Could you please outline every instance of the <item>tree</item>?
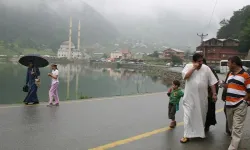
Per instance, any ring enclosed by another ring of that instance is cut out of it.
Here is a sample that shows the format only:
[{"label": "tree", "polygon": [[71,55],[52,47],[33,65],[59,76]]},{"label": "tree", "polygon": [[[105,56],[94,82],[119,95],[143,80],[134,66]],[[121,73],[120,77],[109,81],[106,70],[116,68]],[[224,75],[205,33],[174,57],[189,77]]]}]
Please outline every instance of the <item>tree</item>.
[{"label": "tree", "polygon": [[104,53],[102,57],[102,58],[106,58],[105,59],[109,57],[108,55]]},{"label": "tree", "polygon": [[229,20],[227,19],[222,19],[224,20],[220,21],[220,25],[223,26],[225,26],[229,24]]},{"label": "tree", "polygon": [[158,78],[157,76],[151,76],[151,78],[153,82],[157,82]]},{"label": "tree", "polygon": [[175,64],[182,64],[183,62],[183,60],[179,57],[175,55],[172,55],[172,63]]},{"label": "tree", "polygon": [[159,56],[159,55],[158,51],[154,51],[153,54],[149,55],[152,57],[154,57],[158,58]]},{"label": "tree", "polygon": [[189,56],[192,54],[190,50],[187,50],[185,53],[185,59],[189,59]]},{"label": "tree", "polygon": [[239,39],[240,41],[240,49],[238,49],[242,52],[246,52],[250,49],[250,45],[249,43],[250,39],[249,34],[249,29],[250,11],[250,5],[248,5],[237,11],[235,11],[233,15],[229,20],[224,19],[219,23],[222,25],[220,29],[218,30],[217,34],[217,38],[228,38]]},{"label": "tree", "polygon": [[5,49],[8,49],[9,47],[9,45],[7,41],[3,41],[3,45]]},{"label": "tree", "polygon": [[12,42],[10,45],[10,49],[12,50],[16,47],[15,46]]},{"label": "tree", "polygon": [[246,26],[243,28],[240,34],[240,37],[239,38],[241,43],[240,48],[241,51],[248,50],[250,49],[250,19],[249,19]]}]

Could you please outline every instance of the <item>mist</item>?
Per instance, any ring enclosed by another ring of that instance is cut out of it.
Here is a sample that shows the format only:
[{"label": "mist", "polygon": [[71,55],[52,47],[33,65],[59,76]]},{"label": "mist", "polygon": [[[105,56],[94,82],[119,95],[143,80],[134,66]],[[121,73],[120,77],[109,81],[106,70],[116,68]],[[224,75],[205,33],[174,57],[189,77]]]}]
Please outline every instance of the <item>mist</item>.
[{"label": "mist", "polygon": [[[69,16],[73,16],[74,20],[82,20],[83,24],[86,23],[82,27],[84,33],[85,45],[89,45],[97,43],[101,43],[105,46],[109,45],[108,50],[112,52],[114,45],[122,45],[124,46],[119,48],[129,48],[134,47],[139,44],[144,45],[145,49],[140,49],[140,51],[150,52],[156,50],[163,50],[162,47],[172,47],[184,50],[190,49],[194,51],[196,46],[200,44],[200,38],[196,35],[201,33],[208,34],[207,38],[215,37],[217,32],[220,27],[219,22],[225,18],[230,18],[233,14],[233,12],[240,9],[246,5],[250,4],[250,0],[241,0],[237,1],[233,0],[189,0],[185,1],[181,0],[0,0],[3,5],[24,11],[31,12],[31,10],[36,12],[41,10],[40,5],[43,2],[47,9],[43,11],[49,10],[49,14],[59,19],[58,23],[62,20],[68,20]],[[96,31],[100,30],[92,36],[91,32]],[[129,46],[125,44],[123,43],[130,43]],[[213,14],[214,5],[216,7]],[[93,18],[98,18],[93,21]],[[101,33],[100,31],[106,31]],[[106,38],[107,36],[111,38]]]},{"label": "mist", "polygon": [[[113,23],[122,35],[129,38],[141,40],[147,42],[161,43],[163,42],[166,46],[179,48],[185,50],[190,46],[193,51],[199,43],[200,39],[197,35],[197,33],[209,34],[206,38],[216,37],[217,30],[220,28],[219,22],[225,18],[230,18],[233,14],[233,12],[240,9],[246,5],[250,4],[250,0],[241,0],[237,1],[231,0],[218,0],[216,5],[216,0],[189,0],[185,1],[181,0],[83,0],[87,3],[94,7],[98,11],[102,13],[107,19]],[[213,12],[214,6],[215,7],[214,14]]]}]

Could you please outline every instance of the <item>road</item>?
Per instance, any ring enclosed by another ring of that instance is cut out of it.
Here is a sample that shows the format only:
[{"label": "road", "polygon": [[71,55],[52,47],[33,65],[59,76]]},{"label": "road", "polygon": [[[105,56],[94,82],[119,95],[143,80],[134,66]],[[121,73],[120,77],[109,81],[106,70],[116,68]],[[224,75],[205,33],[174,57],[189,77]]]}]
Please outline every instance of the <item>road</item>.
[{"label": "road", "polygon": [[[223,103],[220,101],[217,102],[217,119],[218,123],[208,134],[206,140],[193,140],[186,144],[182,144],[178,141],[183,135],[183,113],[182,106],[177,114],[178,127],[172,130],[168,128],[170,122],[167,115],[168,99],[165,93],[153,93],[153,94],[95,99],[80,101],[71,101],[61,102],[60,107],[46,107],[44,103],[36,106],[10,105],[4,105],[0,106],[0,149],[7,150],[78,150],[98,149],[101,150],[105,149],[124,150],[171,150],[175,149],[182,150],[221,150],[226,149],[229,144],[230,138],[224,134],[224,127],[225,119],[222,111]],[[250,146],[250,129],[248,128],[250,124],[250,116],[248,118],[241,146],[243,149]]]}]

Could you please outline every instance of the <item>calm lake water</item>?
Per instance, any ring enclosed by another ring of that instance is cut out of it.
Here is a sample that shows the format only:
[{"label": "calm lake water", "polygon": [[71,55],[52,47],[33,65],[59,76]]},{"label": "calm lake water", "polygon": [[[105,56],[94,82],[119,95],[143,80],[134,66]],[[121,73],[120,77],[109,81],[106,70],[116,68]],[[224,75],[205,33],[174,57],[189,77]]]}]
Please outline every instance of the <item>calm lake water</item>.
[{"label": "calm lake water", "polygon": [[[60,73],[59,78],[60,83],[59,88],[59,96],[61,101],[79,99],[85,96],[92,97],[106,97],[122,95],[128,95],[140,93],[144,93],[159,92],[167,91],[167,86],[162,84],[160,80],[158,80],[154,77],[150,77],[145,75],[141,73],[138,73],[133,70],[117,69],[113,70],[108,68],[104,69],[91,68],[88,64],[66,64],[64,65],[58,65],[59,73]],[[25,83],[26,67],[8,62],[0,62],[0,104],[22,103],[23,100],[26,94],[22,90],[22,88]],[[50,86],[51,80],[47,75],[50,71],[49,67],[40,69],[41,73],[41,85],[38,90],[38,96],[40,101],[48,101],[48,91]]]}]

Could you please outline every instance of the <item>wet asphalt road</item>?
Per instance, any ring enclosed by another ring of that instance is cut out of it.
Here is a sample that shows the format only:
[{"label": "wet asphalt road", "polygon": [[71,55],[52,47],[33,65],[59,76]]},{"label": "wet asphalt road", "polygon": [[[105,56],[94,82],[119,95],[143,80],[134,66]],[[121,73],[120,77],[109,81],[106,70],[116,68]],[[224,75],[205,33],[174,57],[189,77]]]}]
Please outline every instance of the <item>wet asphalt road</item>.
[{"label": "wet asphalt road", "polygon": [[[133,96],[114,98],[100,99],[88,101],[74,102],[67,102],[63,103],[58,107],[49,108],[41,104],[37,106],[1,106],[0,109],[0,149],[5,150],[85,150],[128,138],[161,128],[168,126],[170,122],[167,115],[168,99],[165,92],[164,93],[150,94],[142,96]],[[195,140],[186,144],[180,144],[179,141],[183,134],[183,126],[179,126],[173,130],[162,132],[146,138],[142,138],[138,140],[132,140],[126,144],[117,146],[111,149],[124,150],[170,150],[175,149],[182,150],[200,150],[201,148],[205,150],[215,149],[222,150],[227,148],[230,138],[224,135],[224,115],[222,112],[217,114],[217,118],[218,124],[212,128],[206,140]],[[242,147],[250,147],[250,130],[248,127],[244,135]],[[177,121],[182,123],[182,107],[177,114]],[[223,108],[223,102],[217,101],[217,109]],[[249,116],[246,127],[250,125]]]}]

